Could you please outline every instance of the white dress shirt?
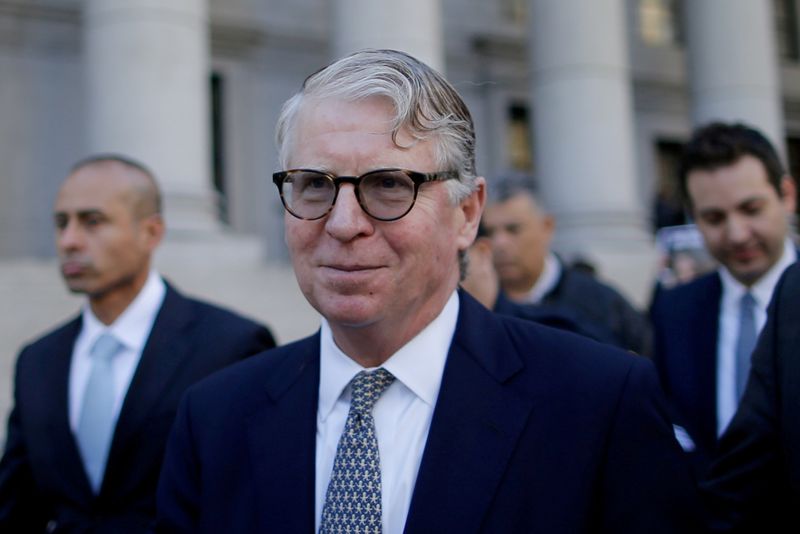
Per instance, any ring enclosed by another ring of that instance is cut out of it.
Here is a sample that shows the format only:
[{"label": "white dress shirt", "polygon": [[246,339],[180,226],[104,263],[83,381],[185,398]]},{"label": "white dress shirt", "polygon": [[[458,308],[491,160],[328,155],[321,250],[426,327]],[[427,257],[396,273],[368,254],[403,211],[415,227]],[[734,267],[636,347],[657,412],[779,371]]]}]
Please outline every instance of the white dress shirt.
[{"label": "white dress shirt", "polygon": [[772,296],[773,291],[783,271],[796,260],[796,251],[791,239],[786,239],[782,256],[758,281],[749,288],[737,281],[726,268],[720,267],[719,272],[722,284],[722,294],[718,329],[716,385],[717,389],[717,434],[721,435],[733,417],[738,406],[736,387],[736,342],[738,337],[740,300],[749,289],[755,301],[755,323],[759,333],[767,320],[767,308]]},{"label": "white dress shirt", "polygon": [[166,292],[166,285],[157,273],[151,271],[143,288],[122,314],[109,326],[104,325],[92,312],[88,303],[84,305],[82,312],[82,327],[73,348],[69,377],[69,419],[71,430],[75,432],[78,426],[83,397],[92,366],[90,351],[96,341],[103,333],[108,332],[122,344],[123,348],[112,360],[115,393],[114,418],[115,424],[129,386],[158,312],[163,302]]},{"label": "white dress shirt", "polygon": [[521,302],[533,304],[539,304],[549,292],[553,290],[558,283],[561,276],[562,270],[561,264],[557,257],[551,252],[545,257],[543,269],[531,290],[521,299]]},{"label": "white dress shirt", "polygon": [[[417,475],[441,383],[445,363],[456,325],[459,307],[458,295],[454,292],[439,315],[426,328],[394,354],[381,366],[396,378],[374,405],[373,414],[380,458],[382,493],[382,524],[384,534],[399,534],[403,532]],[[315,532],[319,530],[322,511],[339,440],[349,412],[351,395],[349,383],[363,368],[339,349],[335,343],[328,323],[322,319],[320,355],[321,359],[319,400],[317,416],[315,498],[316,527]]]}]

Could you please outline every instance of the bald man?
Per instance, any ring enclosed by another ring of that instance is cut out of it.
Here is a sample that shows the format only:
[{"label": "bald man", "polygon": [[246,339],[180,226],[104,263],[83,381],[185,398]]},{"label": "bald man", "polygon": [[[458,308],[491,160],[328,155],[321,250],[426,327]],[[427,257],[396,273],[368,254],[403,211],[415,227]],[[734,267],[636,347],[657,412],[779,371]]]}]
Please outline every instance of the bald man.
[{"label": "bald man", "polygon": [[140,163],[118,155],[101,155],[78,162],[62,184],[55,203],[54,222],[61,273],[70,292],[86,295],[86,301],[78,316],[22,349],[16,365],[14,407],[9,418],[6,448],[0,464],[0,532],[111,533],[119,534],[147,532],[154,515],[154,496],[167,436],[181,396],[188,386],[216,370],[275,345],[272,335],[265,327],[220,308],[182,296],[153,270],[150,258],[164,236],[160,191],[152,173]]}]

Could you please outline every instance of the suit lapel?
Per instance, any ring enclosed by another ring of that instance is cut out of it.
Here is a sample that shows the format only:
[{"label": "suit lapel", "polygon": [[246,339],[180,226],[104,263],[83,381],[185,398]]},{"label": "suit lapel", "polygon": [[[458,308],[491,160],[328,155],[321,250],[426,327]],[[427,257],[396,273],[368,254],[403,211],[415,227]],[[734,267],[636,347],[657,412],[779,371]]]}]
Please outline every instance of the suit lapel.
[{"label": "suit lapel", "polygon": [[140,427],[148,420],[148,416],[156,406],[174,374],[188,355],[190,347],[188,340],[190,336],[182,335],[183,331],[190,325],[193,319],[192,303],[167,285],[167,293],[154,323],[125,397],[115,430],[109,455],[107,474],[113,474],[117,457],[122,453],[121,448]]},{"label": "suit lapel", "polygon": [[44,368],[40,370],[45,380],[43,387],[44,394],[41,409],[45,412],[43,416],[48,422],[48,442],[59,445],[57,456],[58,464],[54,471],[61,474],[62,484],[72,489],[65,493],[75,495],[81,502],[88,502],[94,498],[86,475],[80,453],[69,423],[69,380],[72,355],[75,341],[81,329],[81,321],[78,317],[67,325],[57,339],[53,340],[51,356],[44,359]]},{"label": "suit lapel", "polygon": [[701,428],[697,430],[703,433],[702,438],[707,445],[711,446],[716,442],[717,416],[717,364],[718,358],[717,351],[719,326],[720,304],[722,293],[722,287],[719,275],[715,274],[709,281],[709,285],[703,296],[705,301],[698,304],[697,331],[699,337],[696,341],[697,351],[690,362],[696,366],[694,375],[698,377],[698,386],[695,390],[698,396],[696,407],[701,411],[702,424]]},{"label": "suit lapel", "polygon": [[531,402],[517,396],[505,383],[522,368],[516,349],[502,333],[502,327],[496,318],[461,292],[459,320],[446,364],[441,387],[413,494],[405,532],[477,532],[531,411]]},{"label": "suit lapel", "polygon": [[316,420],[319,384],[319,334],[295,344],[290,357],[282,357],[272,369],[262,397],[253,401],[254,411],[247,416],[246,423],[251,459],[254,470],[253,479],[258,481],[258,503],[262,532],[312,532],[314,528]]}]

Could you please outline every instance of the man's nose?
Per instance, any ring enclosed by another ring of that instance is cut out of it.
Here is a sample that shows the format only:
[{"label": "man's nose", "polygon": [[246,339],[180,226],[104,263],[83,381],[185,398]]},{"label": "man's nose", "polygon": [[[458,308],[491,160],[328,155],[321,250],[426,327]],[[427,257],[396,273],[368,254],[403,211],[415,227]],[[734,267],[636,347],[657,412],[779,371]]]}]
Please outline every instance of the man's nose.
[{"label": "man's nose", "polygon": [[728,219],[728,225],[727,229],[729,241],[733,243],[743,243],[749,240],[751,234],[751,230],[749,222],[745,217],[733,216]]},{"label": "man's nose", "polygon": [[56,241],[57,248],[60,250],[67,251],[79,249],[83,245],[84,237],[79,225],[74,221],[67,221],[67,223],[61,228],[57,230]]},{"label": "man's nose", "polygon": [[356,196],[354,186],[350,184],[342,184],[335,203],[327,217],[325,225],[326,231],[334,238],[341,241],[348,241],[360,235],[372,233],[374,223],[361,207]]}]

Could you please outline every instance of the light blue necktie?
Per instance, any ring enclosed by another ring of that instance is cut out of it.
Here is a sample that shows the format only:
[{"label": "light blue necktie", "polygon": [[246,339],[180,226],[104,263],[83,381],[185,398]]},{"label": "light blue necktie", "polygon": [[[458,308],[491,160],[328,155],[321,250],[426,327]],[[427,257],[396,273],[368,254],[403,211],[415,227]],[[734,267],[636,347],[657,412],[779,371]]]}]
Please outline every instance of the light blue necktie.
[{"label": "light blue necktie", "polygon": [[320,534],[357,533],[376,534],[382,533],[382,510],[380,461],[372,408],[385,389],[393,382],[394,376],[383,368],[371,372],[361,371],[352,381],[352,400],[347,420],[338,444],[331,477],[328,487],[319,530]]},{"label": "light blue necktie", "polygon": [[752,353],[755,347],[757,339],[757,330],[755,322],[755,300],[751,293],[747,292],[741,297],[739,309],[739,327],[736,345],[736,387],[737,401],[740,400],[744,392],[750,369]]},{"label": "light blue necktie", "polygon": [[97,340],[91,350],[92,368],[84,392],[76,436],[88,478],[94,492],[98,494],[102,481],[114,426],[114,413],[115,393],[112,360],[122,347],[121,343],[110,334],[104,333]]}]

